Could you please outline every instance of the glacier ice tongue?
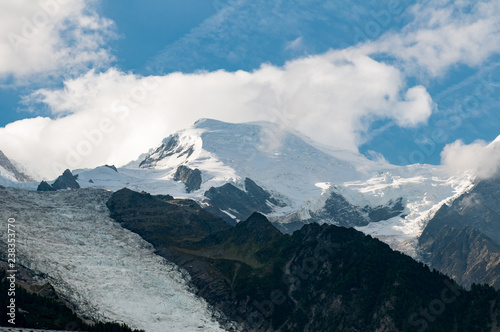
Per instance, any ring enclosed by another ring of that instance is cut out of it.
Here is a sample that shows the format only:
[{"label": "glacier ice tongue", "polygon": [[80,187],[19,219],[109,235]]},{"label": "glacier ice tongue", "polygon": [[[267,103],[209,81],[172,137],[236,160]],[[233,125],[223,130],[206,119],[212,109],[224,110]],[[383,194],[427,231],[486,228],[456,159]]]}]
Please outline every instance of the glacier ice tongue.
[{"label": "glacier ice tongue", "polygon": [[[150,332],[179,331],[224,331],[214,319],[215,311],[210,308],[205,301],[193,294],[189,286],[189,277],[171,263],[156,255],[153,247],[138,235],[123,228],[109,217],[105,203],[112,193],[103,190],[87,189],[43,193],[10,188],[0,191],[0,212],[1,228],[6,229],[7,218],[16,218],[16,234],[19,263],[48,276],[48,280],[62,297],[76,305],[77,313],[83,317],[109,321],[123,322],[132,327]],[[0,241],[5,248],[7,236],[2,236]]]}]

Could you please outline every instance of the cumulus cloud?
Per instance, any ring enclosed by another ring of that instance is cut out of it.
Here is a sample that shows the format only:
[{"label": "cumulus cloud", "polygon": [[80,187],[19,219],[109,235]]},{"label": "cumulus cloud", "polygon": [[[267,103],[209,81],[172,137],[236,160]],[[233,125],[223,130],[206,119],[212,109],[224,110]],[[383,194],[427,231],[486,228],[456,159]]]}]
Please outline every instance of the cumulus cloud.
[{"label": "cumulus cloud", "polygon": [[188,126],[203,116],[231,122],[242,122],[264,120],[276,122],[282,127],[295,129],[324,144],[356,151],[372,121],[383,118],[392,119],[401,126],[415,126],[426,121],[432,110],[432,101],[425,88],[419,86],[407,88],[403,76],[398,69],[360,54],[334,51],[325,54],[292,61],[281,67],[266,65],[253,72],[238,71],[232,72],[221,71],[192,74],[173,73],[165,76],[142,77],[114,69],[101,73],[91,71],[80,77],[66,81],[63,89],[41,89],[30,97],[31,102],[45,103],[53,114],[53,119],[45,118],[28,119],[16,122],[0,129],[0,149],[20,163],[36,165],[44,177],[54,177],[63,168],[93,167],[104,163],[125,164],[156,145],[170,133]]},{"label": "cumulus cloud", "polygon": [[377,40],[365,44],[360,48],[367,54],[376,54],[380,53],[392,55],[398,62],[402,62],[408,72],[416,74],[423,69],[432,76],[441,76],[451,67],[458,64],[464,64],[470,66],[477,66],[481,64],[491,56],[500,53],[500,2],[495,0],[489,1],[457,1],[445,0],[443,1],[422,1],[411,7],[410,12],[415,18],[413,22],[407,25],[402,31],[387,33]]},{"label": "cumulus cloud", "polygon": [[89,65],[96,66],[101,66],[109,63],[112,57],[104,47],[107,39],[113,35],[113,24],[111,20],[100,17],[93,9],[97,1],[91,0],[16,0],[16,1],[0,1],[0,37],[0,84],[23,84],[32,83],[35,79],[62,74],[66,75],[78,72]]},{"label": "cumulus cloud", "polygon": [[497,175],[500,167],[500,135],[495,141],[489,144],[482,140],[478,140],[468,145],[459,139],[453,143],[446,145],[441,154],[442,164],[455,171],[464,171],[469,170],[474,171],[479,178],[485,179]]}]

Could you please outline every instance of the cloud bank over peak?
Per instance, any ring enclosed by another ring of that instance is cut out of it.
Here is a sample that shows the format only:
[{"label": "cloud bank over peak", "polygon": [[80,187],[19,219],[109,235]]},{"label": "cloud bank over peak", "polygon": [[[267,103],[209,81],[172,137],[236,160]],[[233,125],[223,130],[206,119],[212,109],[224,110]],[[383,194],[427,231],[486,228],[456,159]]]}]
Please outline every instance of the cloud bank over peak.
[{"label": "cloud bank over peak", "polygon": [[[100,16],[95,9],[99,0],[44,0],[40,2],[22,0],[0,4],[1,33],[8,37],[0,42],[0,85],[21,85],[47,77],[66,78],[58,87],[49,84],[23,99],[36,114],[50,115],[14,122],[0,129],[0,149],[25,166],[36,165],[41,177],[53,178],[65,168],[94,167],[105,163],[123,165],[155,146],[167,135],[189,126],[200,118],[213,118],[229,122],[270,121],[278,123],[281,128],[296,130],[325,145],[355,151],[376,133],[394,125],[405,128],[426,124],[436,106],[426,88],[418,84],[444,75],[451,67],[459,65],[478,66],[500,51],[500,3],[496,1],[419,1],[414,5],[400,3],[398,12],[381,23],[388,3],[367,4],[361,1],[350,3],[312,1],[274,4],[264,1],[231,0],[223,9],[159,55],[151,66],[159,76],[141,76],[110,67],[113,57],[106,47],[108,39],[113,36],[114,22]],[[483,143],[469,147],[457,141],[443,151],[443,163],[450,164],[461,161],[462,151],[477,150]],[[344,42],[356,31],[375,24],[385,27],[360,44],[350,47]],[[249,62],[246,71],[194,71],[198,68],[241,68],[243,62]],[[299,58],[283,63],[286,59],[316,51],[310,45],[318,45],[321,54]],[[186,62],[189,74],[169,71]],[[328,45],[346,45],[347,49],[324,52]],[[257,65],[267,61],[280,65]],[[320,30],[325,36],[314,38]],[[400,30],[395,33],[390,23]],[[40,83],[29,86],[36,90]],[[166,75],[161,68],[169,68]]]},{"label": "cloud bank over peak", "polygon": [[[280,67],[265,65],[253,72],[238,71],[234,72],[219,71],[190,74],[174,73],[163,76],[140,76],[122,72],[113,68],[101,73],[91,71],[80,77],[66,81],[63,89],[40,89],[28,98],[32,103],[44,103],[52,113],[52,118],[39,118],[22,120],[0,129],[0,149],[22,164],[36,163],[43,177],[52,178],[63,168],[93,167],[105,163],[123,165],[155,146],[167,135],[191,125],[200,118],[205,117],[231,122],[272,121],[284,128],[293,128],[322,143],[344,149],[356,150],[371,123],[378,119],[392,119],[401,126],[414,126],[424,123],[432,112],[432,100],[423,86],[407,87],[402,73],[396,68],[355,52],[332,51],[324,54],[291,61]],[[36,135],[25,135],[32,129]]]},{"label": "cloud bank over peak", "polygon": [[447,145],[443,150],[441,154],[443,164],[452,170],[457,171],[472,171],[481,179],[487,179],[492,177],[498,175],[500,168],[500,136],[498,136],[496,140],[488,144],[484,141],[478,140],[470,144],[464,144],[464,141],[459,140]]}]

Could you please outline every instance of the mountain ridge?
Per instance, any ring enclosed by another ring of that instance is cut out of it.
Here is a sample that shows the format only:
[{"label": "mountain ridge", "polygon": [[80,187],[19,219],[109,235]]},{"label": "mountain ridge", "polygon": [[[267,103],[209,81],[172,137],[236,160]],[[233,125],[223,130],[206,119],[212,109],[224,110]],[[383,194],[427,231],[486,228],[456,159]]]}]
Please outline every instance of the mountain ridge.
[{"label": "mountain ridge", "polygon": [[469,287],[474,282],[483,282],[492,285],[496,288],[500,288],[500,177],[479,180],[472,189],[460,196],[449,205],[443,205],[427,225],[419,239],[419,246],[422,253],[422,258],[433,267],[451,276],[459,282]]}]

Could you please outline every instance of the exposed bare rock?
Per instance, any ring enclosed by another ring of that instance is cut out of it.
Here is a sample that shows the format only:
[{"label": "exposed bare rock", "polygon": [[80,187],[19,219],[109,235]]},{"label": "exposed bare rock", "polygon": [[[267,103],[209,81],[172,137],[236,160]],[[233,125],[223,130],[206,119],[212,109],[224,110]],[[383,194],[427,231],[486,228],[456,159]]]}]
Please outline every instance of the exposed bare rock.
[{"label": "exposed bare rock", "polygon": [[175,181],[181,181],[185,183],[187,193],[200,189],[202,181],[201,171],[198,169],[192,169],[186,166],[182,165],[177,168],[174,178]]}]

